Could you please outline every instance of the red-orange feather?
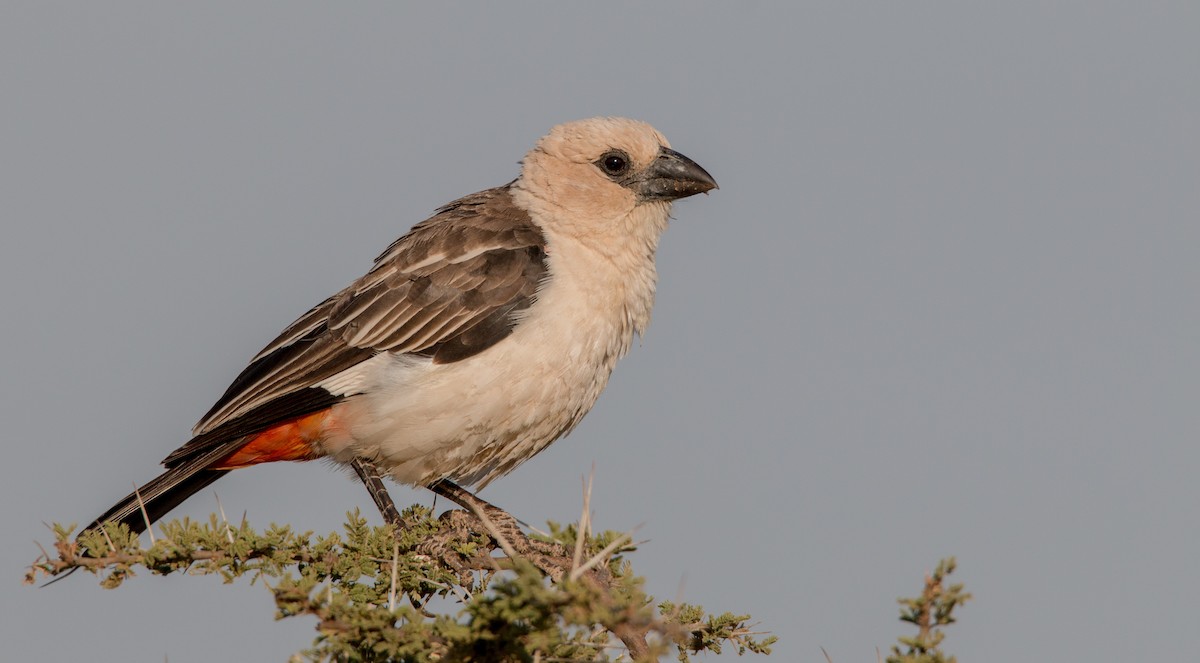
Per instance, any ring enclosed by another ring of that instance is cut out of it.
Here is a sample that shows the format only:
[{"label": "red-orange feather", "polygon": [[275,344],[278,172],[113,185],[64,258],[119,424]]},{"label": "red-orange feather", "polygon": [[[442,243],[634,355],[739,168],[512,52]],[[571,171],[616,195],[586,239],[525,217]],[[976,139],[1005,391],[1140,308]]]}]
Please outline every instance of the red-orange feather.
[{"label": "red-orange feather", "polygon": [[319,444],[324,438],[332,419],[330,410],[326,409],[277,424],[247,438],[247,443],[229,456],[210,467],[219,470],[235,469],[265,462],[286,461],[305,461],[314,459],[324,455],[320,449]]}]

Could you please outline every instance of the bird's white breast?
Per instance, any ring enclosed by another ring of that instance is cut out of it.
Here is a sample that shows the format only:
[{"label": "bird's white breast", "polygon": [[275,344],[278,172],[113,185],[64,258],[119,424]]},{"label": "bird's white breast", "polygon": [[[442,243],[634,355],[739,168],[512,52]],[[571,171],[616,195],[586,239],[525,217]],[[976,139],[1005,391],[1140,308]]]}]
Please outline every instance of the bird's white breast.
[{"label": "bird's white breast", "polygon": [[547,232],[549,276],[509,337],[477,355],[454,363],[436,364],[420,356],[382,354],[321,384],[334,393],[352,396],[338,407],[339,432],[326,442],[326,452],[341,462],[356,456],[371,458],[400,482],[426,485],[442,477],[480,487],[523,462],[578,423],[600,395],[617,360],[628,351],[635,331],[646,325],[654,294],[653,248],[634,252],[623,266],[577,242],[559,240]]}]

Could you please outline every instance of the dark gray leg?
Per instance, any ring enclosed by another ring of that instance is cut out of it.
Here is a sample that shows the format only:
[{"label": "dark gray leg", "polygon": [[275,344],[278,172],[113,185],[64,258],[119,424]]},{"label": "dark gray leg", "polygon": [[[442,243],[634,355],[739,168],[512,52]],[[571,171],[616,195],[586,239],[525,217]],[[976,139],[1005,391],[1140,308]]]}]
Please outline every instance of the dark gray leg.
[{"label": "dark gray leg", "polygon": [[366,487],[386,523],[392,525],[398,529],[402,528],[401,517],[382,480],[381,472],[375,464],[362,458],[357,458],[352,461],[351,465]]}]

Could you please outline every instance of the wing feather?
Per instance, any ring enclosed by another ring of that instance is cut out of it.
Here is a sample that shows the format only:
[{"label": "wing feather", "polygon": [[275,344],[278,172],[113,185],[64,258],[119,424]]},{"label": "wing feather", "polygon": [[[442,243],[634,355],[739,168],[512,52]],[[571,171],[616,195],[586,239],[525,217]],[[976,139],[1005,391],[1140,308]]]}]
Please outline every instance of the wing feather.
[{"label": "wing feather", "polygon": [[[258,354],[195,428],[197,443],[214,444],[224,430],[247,434],[238,420],[245,416],[259,430],[296,415],[296,406],[281,407],[277,417],[272,412],[272,403],[315,403],[312,398],[296,398],[298,393],[381,352],[421,354],[438,363],[456,362],[483,351],[510,334],[520,312],[530,306],[547,271],[544,236],[523,209],[516,206],[506,186],[470,195],[446,206],[388,247],[365,276],[304,314]],[[171,456],[189,455],[201,450],[184,447]]]}]

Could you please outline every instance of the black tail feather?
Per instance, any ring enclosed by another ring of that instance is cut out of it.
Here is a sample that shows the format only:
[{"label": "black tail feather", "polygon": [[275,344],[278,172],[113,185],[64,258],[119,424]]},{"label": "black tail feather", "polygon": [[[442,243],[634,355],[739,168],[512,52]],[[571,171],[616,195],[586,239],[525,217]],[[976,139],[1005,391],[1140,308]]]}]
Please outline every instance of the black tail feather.
[{"label": "black tail feather", "polygon": [[[230,470],[206,469],[201,462],[195,462],[173,467],[127,496],[107,511],[85,529],[94,530],[107,523],[125,523],[134,532],[139,534],[145,531],[149,523],[154,523],[188,498],[220,478]],[[205,462],[208,458],[196,459]]]}]

